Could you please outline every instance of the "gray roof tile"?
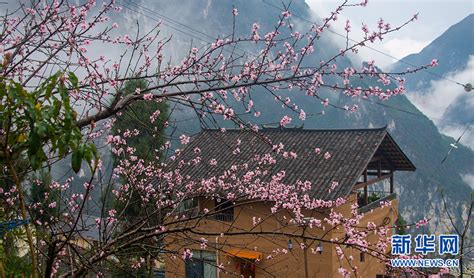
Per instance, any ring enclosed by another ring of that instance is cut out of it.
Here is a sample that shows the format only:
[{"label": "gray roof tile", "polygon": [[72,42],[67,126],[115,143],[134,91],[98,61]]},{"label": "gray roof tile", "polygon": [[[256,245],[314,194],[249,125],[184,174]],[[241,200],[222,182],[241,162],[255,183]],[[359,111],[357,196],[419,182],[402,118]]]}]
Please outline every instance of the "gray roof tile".
[{"label": "gray roof tile", "polygon": [[[200,147],[202,162],[193,166],[186,166],[181,169],[181,173],[184,177],[188,175],[195,181],[220,175],[232,165],[247,162],[251,168],[257,166],[251,162],[252,157],[272,152],[272,147],[266,140],[262,140],[261,136],[274,144],[283,143],[286,151],[293,151],[298,155],[298,159],[277,159],[278,163],[271,168],[272,174],[282,170],[286,171],[284,182],[289,184],[294,183],[298,180],[313,182],[312,191],[315,198],[329,200],[348,196],[357,180],[369,163],[374,154],[382,154],[390,163],[393,170],[415,170],[414,166],[396,144],[385,128],[374,129],[315,130],[293,129],[264,129],[259,131],[259,136],[249,130],[228,130],[224,132],[217,130],[205,130],[193,137],[191,143],[182,150],[181,158],[188,160],[195,157],[194,149]],[[242,141],[239,154],[233,154],[238,138]],[[219,164],[215,167],[210,167],[208,162],[212,159],[216,159]],[[333,190],[329,190],[332,181],[336,181],[340,184]],[[332,156],[328,161],[324,159],[324,152],[330,152]],[[321,148],[321,154],[315,155],[315,148]]]}]

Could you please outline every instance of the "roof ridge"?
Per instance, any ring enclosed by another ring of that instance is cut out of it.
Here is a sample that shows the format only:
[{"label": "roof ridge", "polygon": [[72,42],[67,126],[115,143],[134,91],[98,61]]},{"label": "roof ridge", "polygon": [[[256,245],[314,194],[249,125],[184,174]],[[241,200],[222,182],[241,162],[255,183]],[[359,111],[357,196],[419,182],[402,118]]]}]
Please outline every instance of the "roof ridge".
[{"label": "roof ridge", "polygon": [[[380,131],[387,130],[387,125],[384,126],[376,128],[333,128],[311,129],[303,129],[299,127],[291,128],[280,127],[270,128],[268,127],[259,129],[259,131],[298,131],[300,132],[329,131],[341,132],[346,131]],[[233,129],[225,129],[225,132],[230,131],[234,132],[239,131],[252,131],[249,129],[231,128]],[[203,128],[202,131],[215,131],[222,132],[222,129]]]}]

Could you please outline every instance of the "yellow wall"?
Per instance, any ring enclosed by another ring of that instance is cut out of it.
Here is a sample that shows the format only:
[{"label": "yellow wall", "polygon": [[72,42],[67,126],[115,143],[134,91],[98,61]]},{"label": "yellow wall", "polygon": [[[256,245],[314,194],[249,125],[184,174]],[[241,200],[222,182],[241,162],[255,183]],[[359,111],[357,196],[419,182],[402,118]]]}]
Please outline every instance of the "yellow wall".
[{"label": "yellow wall", "polygon": [[[253,202],[245,204],[238,204],[234,209],[234,222],[220,222],[205,218],[198,222],[182,224],[192,228],[196,233],[187,232],[167,237],[165,241],[169,250],[178,252],[176,258],[167,257],[165,262],[166,268],[166,277],[185,277],[185,266],[181,255],[185,249],[212,251],[218,250],[218,262],[224,264],[225,272],[220,272],[218,277],[239,277],[240,271],[237,263],[243,259],[232,257],[224,252],[233,248],[256,250],[263,253],[263,260],[256,263],[256,277],[305,277],[305,264],[308,270],[308,277],[340,277],[338,270],[341,264],[332,243],[322,243],[323,249],[322,254],[313,254],[309,248],[316,248],[318,242],[308,242],[306,263],[304,257],[304,252],[299,245],[303,240],[297,236],[303,235],[303,228],[288,223],[291,216],[288,212],[282,211],[272,215],[270,211],[271,203]],[[354,264],[359,270],[359,277],[373,277],[377,274],[383,274],[385,269],[384,264],[367,254],[364,262],[360,262],[360,252],[354,249],[342,247],[347,256],[352,255]],[[361,226],[366,226],[369,220],[380,226],[386,217],[390,218],[390,226],[396,219],[396,201],[392,201],[392,207],[378,208],[365,214]],[[325,231],[318,228],[307,228],[304,234],[309,237],[322,238],[328,240],[335,237],[343,238],[344,234],[342,230],[328,232],[329,225]],[[277,234],[279,233],[295,235],[292,239],[293,247],[292,251],[285,254],[276,255],[271,259],[266,258],[276,249],[287,249],[289,236]],[[350,213],[350,205],[357,200],[354,193],[349,199],[348,203],[337,209],[346,216]],[[214,207],[214,201],[201,199],[199,203],[201,210],[206,207],[212,211]],[[231,233],[248,232],[263,233],[252,235],[247,234],[227,236],[219,236],[221,232]],[[201,237],[208,239],[208,245],[207,249],[201,249],[198,243]],[[254,228],[252,220],[253,216],[262,218],[262,222]],[[322,217],[319,212],[305,212],[305,216]],[[199,235],[201,232],[217,234],[210,236]],[[377,236],[369,236],[369,241],[375,241]],[[197,244],[192,244],[190,239],[194,239]],[[347,263],[342,262],[343,267],[347,267]]]}]

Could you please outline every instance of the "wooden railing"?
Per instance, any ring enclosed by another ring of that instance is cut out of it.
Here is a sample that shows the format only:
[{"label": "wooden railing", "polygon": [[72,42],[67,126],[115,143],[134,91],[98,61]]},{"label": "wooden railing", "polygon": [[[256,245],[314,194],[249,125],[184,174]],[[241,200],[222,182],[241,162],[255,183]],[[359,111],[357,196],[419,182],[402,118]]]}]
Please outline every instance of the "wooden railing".
[{"label": "wooden railing", "polygon": [[214,214],[209,217],[215,220],[226,222],[230,222],[234,220],[234,216],[235,215],[231,214],[217,213],[219,214]]},{"label": "wooden railing", "polygon": [[378,207],[380,207],[382,202],[388,201],[396,199],[396,193],[392,193],[384,191],[370,191],[368,192],[369,196],[369,201],[366,205],[363,194],[360,195],[357,199],[359,206],[358,212],[363,213],[369,211]]}]

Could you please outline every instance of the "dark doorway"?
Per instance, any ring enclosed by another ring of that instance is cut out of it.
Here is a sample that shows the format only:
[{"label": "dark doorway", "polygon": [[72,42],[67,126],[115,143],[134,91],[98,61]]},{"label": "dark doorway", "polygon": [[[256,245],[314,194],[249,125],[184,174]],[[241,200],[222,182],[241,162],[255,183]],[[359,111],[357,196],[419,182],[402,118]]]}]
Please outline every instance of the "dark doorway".
[{"label": "dark doorway", "polygon": [[243,278],[255,278],[255,265],[251,263],[245,262],[244,262],[240,264],[241,274]]}]

